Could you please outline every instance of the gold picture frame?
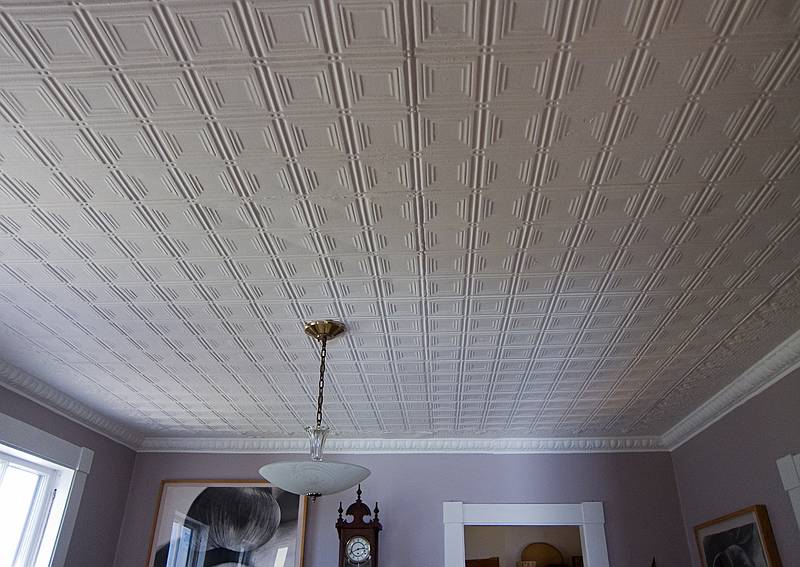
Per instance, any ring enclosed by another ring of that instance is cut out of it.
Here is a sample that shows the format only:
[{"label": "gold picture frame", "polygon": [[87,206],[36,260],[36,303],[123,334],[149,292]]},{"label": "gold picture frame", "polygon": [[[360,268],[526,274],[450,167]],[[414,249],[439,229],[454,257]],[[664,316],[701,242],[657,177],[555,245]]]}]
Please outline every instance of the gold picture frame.
[{"label": "gold picture frame", "polygon": [[694,528],[697,545],[703,567],[712,567],[715,563],[715,558],[721,557],[729,563],[738,564],[766,565],[766,567],[782,567],[766,507],[762,505],[754,505],[703,523]]},{"label": "gold picture frame", "polygon": [[182,567],[196,567],[237,562],[254,567],[303,567],[308,501],[307,497],[288,493],[263,480],[193,480],[182,479],[161,481],[155,513],[151,528],[146,567],[162,567],[167,564]]}]

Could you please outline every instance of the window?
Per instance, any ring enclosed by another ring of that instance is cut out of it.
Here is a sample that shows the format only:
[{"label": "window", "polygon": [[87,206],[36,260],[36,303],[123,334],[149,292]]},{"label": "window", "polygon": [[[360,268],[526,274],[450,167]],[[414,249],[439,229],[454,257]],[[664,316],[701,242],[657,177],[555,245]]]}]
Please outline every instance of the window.
[{"label": "window", "polygon": [[63,517],[65,498],[60,498],[59,491],[64,492],[71,480],[72,472],[57,465],[8,447],[0,446],[0,506],[4,512],[0,516],[0,565],[15,567],[47,567],[50,563],[59,526]]},{"label": "window", "polygon": [[71,538],[83,490],[91,468],[93,453],[90,449],[76,445],[0,412],[0,567],[64,567]]}]

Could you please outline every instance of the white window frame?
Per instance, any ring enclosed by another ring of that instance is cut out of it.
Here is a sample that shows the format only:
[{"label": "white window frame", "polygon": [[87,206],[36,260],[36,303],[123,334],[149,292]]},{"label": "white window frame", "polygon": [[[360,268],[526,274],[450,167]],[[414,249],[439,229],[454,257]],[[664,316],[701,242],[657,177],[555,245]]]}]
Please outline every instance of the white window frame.
[{"label": "white window frame", "polygon": [[18,548],[17,563],[21,560],[23,565],[39,565],[40,546],[49,523],[49,518],[54,498],[54,492],[58,488],[61,471],[68,472],[67,470],[55,465],[49,466],[42,464],[37,460],[30,460],[17,455],[18,451],[4,447],[0,444],[0,483],[9,464],[37,474],[40,478],[22,535],[23,537]]},{"label": "white window frame", "polygon": [[[4,453],[13,457],[15,451],[22,452],[15,457],[26,462],[25,454],[39,459],[67,469],[68,474],[56,475],[67,481],[57,498],[63,498],[63,513],[55,540],[49,567],[64,567],[68,550],[86,480],[91,468],[94,453],[91,449],[80,447],[21,421],[0,413],[0,444],[8,448]],[[47,525],[42,534],[53,528]],[[39,463],[47,468],[47,463]]]},{"label": "white window frame", "polygon": [[783,485],[789,497],[798,525],[798,529],[800,529],[800,454],[789,454],[777,460],[777,464]]},{"label": "white window frame", "polygon": [[444,567],[465,567],[465,548],[464,525],[507,525],[558,526],[573,525],[580,527],[583,556],[586,567],[609,567],[605,530],[604,508],[602,502],[585,502],[578,504],[466,504],[462,502],[443,502],[444,535]]}]

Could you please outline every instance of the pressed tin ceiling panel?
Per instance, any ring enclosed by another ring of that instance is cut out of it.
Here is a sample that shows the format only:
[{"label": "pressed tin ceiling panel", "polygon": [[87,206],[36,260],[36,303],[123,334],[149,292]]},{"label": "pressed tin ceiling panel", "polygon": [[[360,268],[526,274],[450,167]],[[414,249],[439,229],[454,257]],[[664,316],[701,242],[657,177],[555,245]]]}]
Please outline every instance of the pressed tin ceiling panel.
[{"label": "pressed tin ceiling panel", "polygon": [[0,2],[0,358],[121,424],[148,436],[288,436],[313,419],[318,365],[314,343],[302,334],[302,320],[331,317],[345,321],[351,332],[331,344],[326,419],[342,437],[401,436],[577,437],[661,435],[796,330],[800,306],[800,3],[780,0],[364,1],[167,2]]}]

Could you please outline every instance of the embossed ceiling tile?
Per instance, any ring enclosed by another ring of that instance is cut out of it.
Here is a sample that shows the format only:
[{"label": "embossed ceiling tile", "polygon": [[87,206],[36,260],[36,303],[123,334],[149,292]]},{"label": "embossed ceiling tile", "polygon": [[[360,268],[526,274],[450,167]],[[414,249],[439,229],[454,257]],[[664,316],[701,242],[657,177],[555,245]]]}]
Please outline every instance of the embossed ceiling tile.
[{"label": "embossed ceiling tile", "polygon": [[776,138],[782,135],[789,135],[789,132],[796,134],[800,131],[800,103],[790,89],[773,94],[770,98],[772,102],[771,107],[774,111],[773,117],[770,124],[770,131]]},{"label": "embossed ceiling tile", "polygon": [[401,27],[403,9],[399,1],[387,1],[364,3],[337,0],[334,5],[335,9],[334,13],[341,49],[348,54],[372,54],[379,50],[386,52],[401,48],[403,44],[403,39]]},{"label": "embossed ceiling tile", "polygon": [[29,75],[33,74],[31,69],[18,47],[14,45],[10,38],[3,34],[0,38],[0,64],[6,73],[13,73],[16,75]]},{"label": "embossed ceiling tile", "polygon": [[[458,193],[463,191],[465,195],[471,187],[480,186],[482,168],[477,170],[478,162],[472,158],[468,150],[458,148],[454,151],[445,151],[438,149],[424,151],[422,158],[425,165],[424,173],[425,189],[429,190],[429,194],[434,195],[438,192],[453,192]],[[493,167],[492,173],[497,170]]]},{"label": "embossed ceiling tile", "polygon": [[347,205],[346,215],[349,222],[355,226],[373,226],[380,230],[387,230],[400,229],[413,230],[416,225],[416,215],[409,211],[415,206],[407,194],[389,193],[391,194],[371,193],[364,199],[354,200]]},{"label": "embossed ceiling tile", "polygon": [[360,60],[347,65],[345,69],[346,83],[348,97],[354,111],[375,110],[400,110],[407,106],[404,62],[401,57],[385,58],[372,57],[367,60]]},{"label": "embossed ceiling tile", "polygon": [[299,64],[277,63],[270,66],[270,73],[275,86],[277,106],[289,112],[306,112],[315,113],[334,108],[336,101],[334,93],[334,84],[329,66],[322,61],[305,64]]},{"label": "embossed ceiling tile", "polygon": [[500,7],[501,12],[496,41],[499,46],[516,46],[523,45],[527,46],[546,45],[551,45],[552,39],[545,29],[545,21],[546,3],[529,3],[522,0],[503,0]]},{"label": "embossed ceiling tile", "polygon": [[[260,76],[252,66],[227,64],[223,66],[216,65],[204,66],[198,69],[199,80],[195,88],[202,87],[197,92],[196,97],[201,97],[202,105],[222,117],[249,115],[255,113],[264,115],[268,109],[263,89],[260,84]],[[307,93],[299,92],[295,95],[285,95],[294,97],[312,96]],[[295,88],[301,88],[298,83]],[[290,101],[282,100],[284,104]],[[284,96],[286,91],[281,91]]]},{"label": "embossed ceiling tile", "polygon": [[[252,234],[253,244],[258,252],[258,256],[268,259],[280,257],[290,259],[296,257],[306,257],[310,254],[310,250],[303,239],[308,235],[308,231],[295,228],[286,228],[276,227],[261,235]],[[336,253],[344,253],[346,250],[341,250],[337,247]],[[353,248],[348,248],[347,251],[354,252]]]},{"label": "embossed ceiling tile", "polygon": [[[0,305],[17,332],[0,334],[2,352],[35,353],[39,367],[14,354],[11,360],[32,370],[96,393],[82,399],[151,434],[287,435],[313,416],[313,344],[299,333],[298,319],[329,316],[345,319],[352,332],[332,362],[331,422],[343,436],[391,434],[606,435],[663,431],[756,357],[755,339],[776,342],[790,332],[791,300],[776,314],[746,317],[792,281],[797,264],[796,138],[799,128],[792,22],[772,4],[601,1],[551,2],[369,2],[220,4],[194,1],[161,4],[86,5],[49,12],[9,5],[12,48],[0,41],[0,60],[9,63],[0,81],[1,126]],[[38,67],[49,67],[56,79],[36,79]]]},{"label": "embossed ceiling tile", "polygon": [[311,194],[330,197],[348,196],[358,192],[369,173],[366,167],[356,163],[344,163],[340,160],[307,156],[301,156],[297,161],[297,169],[290,166],[283,168],[279,174],[280,182],[285,194],[306,195]]},{"label": "embossed ceiling tile", "polygon": [[[363,225],[349,214],[349,209],[353,202],[352,198],[341,196],[332,197],[315,192],[312,196],[306,199],[298,199],[289,212],[297,228],[304,228],[310,231],[321,230],[324,236],[314,242],[312,250],[322,253],[336,249],[339,238],[332,235],[325,235],[327,231],[335,230],[343,232],[349,229],[354,230]],[[312,240],[305,240],[310,245]]]},{"label": "embossed ceiling tile", "polygon": [[201,107],[192,93],[193,87],[180,67],[176,65],[151,69],[132,68],[126,72],[136,97],[146,115],[154,119],[175,120],[183,118],[199,118],[201,114]]},{"label": "embossed ceiling tile", "polygon": [[254,18],[258,25],[266,51],[273,57],[294,57],[321,54],[323,47],[322,33],[319,26],[318,16],[312,2],[306,1],[299,1],[277,4],[266,1],[253,2]]},{"label": "embossed ceiling tile", "polygon": [[420,104],[424,109],[432,106],[473,103],[477,102],[479,79],[480,58],[468,55],[444,56],[433,54],[421,54],[417,59],[417,67],[415,72],[418,80],[417,87],[417,96]]},{"label": "embossed ceiling tile", "polygon": [[72,124],[69,114],[60,104],[58,100],[47,87],[46,83],[39,77],[23,78],[4,73],[0,78],[0,103],[3,107],[5,120],[14,123],[31,120],[34,124],[42,124],[63,126]]},{"label": "embossed ceiling tile", "polygon": [[[198,158],[207,160],[210,164],[216,164],[218,157],[212,153],[212,148],[208,143],[208,138],[205,134],[207,123],[198,116],[193,116],[184,120],[160,123],[158,127],[145,129],[140,128],[135,134],[126,128],[127,134],[125,138],[130,150],[144,152],[151,157],[165,161],[177,161],[183,158]],[[107,129],[113,132],[115,127],[104,126],[101,131]]]},{"label": "embossed ceiling tile", "polygon": [[[340,159],[347,152],[345,134],[341,121],[333,117],[315,117],[305,118],[299,115],[286,121],[286,126],[289,133],[287,137],[291,150],[304,157],[320,158],[330,160]],[[263,129],[265,139],[270,141],[269,146],[272,151],[278,152],[285,142],[279,136],[279,128],[277,122],[271,127]],[[356,140],[363,140],[363,135]],[[359,145],[358,150],[362,149]]]},{"label": "embossed ceiling tile", "polygon": [[169,45],[169,40],[163,32],[155,11],[146,5],[137,5],[129,6],[119,5],[114,7],[106,6],[97,6],[91,10],[93,28],[97,30],[105,43],[110,49],[116,61],[124,65],[149,64],[156,62],[170,62],[175,60]]},{"label": "embossed ceiling tile", "polygon": [[428,273],[432,276],[447,276],[460,275],[464,274],[467,266],[465,262],[465,258],[463,253],[450,251],[433,251],[426,254],[424,265]]},{"label": "embossed ceiling tile", "polygon": [[31,8],[14,9],[12,22],[14,29],[25,36],[27,47],[32,50],[36,62],[50,68],[61,67],[84,68],[92,66],[101,67],[103,62],[99,54],[94,49],[84,31],[75,11],[68,7],[51,7],[44,11]]},{"label": "embossed ceiling tile", "polygon": [[477,47],[481,42],[480,16],[481,6],[479,0],[463,0],[446,2],[433,0],[416,0],[414,8],[418,16],[415,20],[415,29],[417,45],[420,50],[457,46],[462,48]]},{"label": "embossed ceiling tile", "polygon": [[584,82],[585,65],[570,52],[555,51],[551,46],[522,54],[500,52],[496,58],[495,75],[492,79],[490,93],[493,101],[499,103],[529,103],[535,101],[542,105],[549,101],[565,101],[574,96],[579,96],[579,88]]},{"label": "embossed ceiling tile", "polygon": [[47,194],[43,195],[37,187],[56,187],[51,184],[53,177],[52,173],[43,166],[38,166],[22,162],[11,162],[3,164],[3,175],[0,179],[0,192],[8,203],[7,207],[17,207],[32,203],[45,202],[63,203],[69,197],[60,193],[53,195]]},{"label": "embossed ceiling tile", "polygon": [[170,12],[176,23],[180,35],[176,38],[191,60],[201,62],[224,58],[231,58],[247,55],[246,36],[241,28],[235,14],[235,5],[231,3],[206,1],[207,2],[177,3],[169,5]]}]

